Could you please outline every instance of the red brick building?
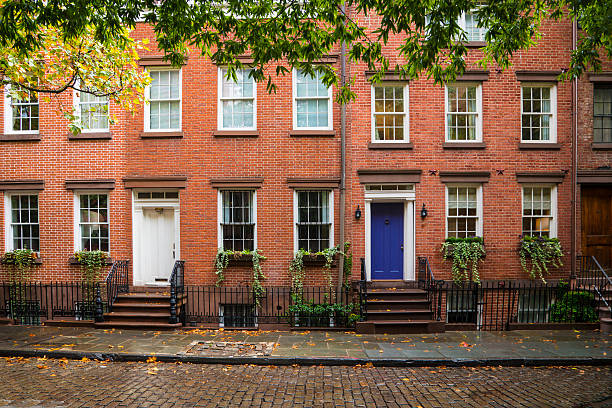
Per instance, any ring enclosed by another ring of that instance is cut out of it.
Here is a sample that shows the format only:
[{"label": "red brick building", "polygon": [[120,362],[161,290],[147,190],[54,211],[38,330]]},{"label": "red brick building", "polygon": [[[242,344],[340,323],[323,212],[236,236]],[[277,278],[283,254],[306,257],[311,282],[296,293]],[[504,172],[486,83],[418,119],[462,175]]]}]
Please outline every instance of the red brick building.
[{"label": "red brick building", "polygon": [[[443,87],[425,79],[405,81],[389,73],[381,83],[372,85],[365,65],[347,62],[347,78],[354,78],[357,99],[346,107],[346,179],[342,177],[342,109],[334,100],[337,92],[294,70],[291,75],[277,78],[278,93],[268,95],[263,84],[254,84],[245,70],[234,84],[223,78],[223,69],[194,54],[180,70],[167,65],[155,49],[141,56],[140,65],[151,72],[153,83],[146,92],[151,102],[133,116],[100,99],[68,92],[59,98],[66,107],[74,103],[86,128],[78,137],[70,134],[68,121],[58,112],[59,101],[12,101],[6,96],[0,104],[0,188],[5,194],[0,203],[0,249],[5,250],[28,246],[40,252],[41,262],[34,279],[45,281],[75,281],[80,271],[68,261],[77,249],[103,249],[114,259],[131,259],[130,285],[164,284],[175,259],[186,259],[186,282],[211,285],[216,279],[214,263],[217,248],[260,249],[267,258],[264,263],[265,285],[289,285],[288,265],[299,247],[315,252],[348,240],[353,245],[353,280],[360,277],[360,258],[364,259],[367,279],[414,280],[418,256],[428,257],[437,279],[451,279],[450,264],[442,259],[439,246],[447,236],[483,236],[488,254],[481,268],[481,279],[525,279],[517,254],[521,234],[542,234],[559,237],[565,251],[564,266],[552,276],[568,277],[572,263],[572,197],[575,181],[580,182],[581,201],[576,204],[575,239],[577,251],[602,254],[611,247],[611,216],[596,224],[602,231],[586,232],[580,221],[580,202],[595,194],[610,212],[610,174],[610,74],[587,75],[578,82],[577,101],[572,82],[559,82],[556,77],[568,66],[572,47],[572,23],[545,23],[539,45],[514,55],[512,67],[502,72],[495,65],[484,70],[475,63],[482,55],[482,30],[467,24],[470,51],[468,72]],[[231,266],[226,274],[226,286],[251,282],[250,268]],[[321,267],[308,267],[307,284],[322,283]],[[340,70],[342,57],[339,51],[322,61]],[[141,26],[134,35],[153,38],[151,30]],[[573,148],[577,147],[577,166],[573,166]],[[602,114],[593,115],[593,101]],[[394,53],[394,42],[388,45],[388,54]],[[612,65],[606,63],[603,71],[612,72]],[[586,233],[605,237],[585,238]]]}]

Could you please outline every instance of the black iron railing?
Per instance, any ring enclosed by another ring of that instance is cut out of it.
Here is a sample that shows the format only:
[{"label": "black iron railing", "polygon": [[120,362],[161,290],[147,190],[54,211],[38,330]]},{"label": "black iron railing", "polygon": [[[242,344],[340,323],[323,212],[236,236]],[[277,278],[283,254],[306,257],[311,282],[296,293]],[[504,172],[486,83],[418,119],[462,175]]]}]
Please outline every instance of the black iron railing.
[{"label": "black iron railing", "polygon": [[359,302],[360,313],[361,321],[367,321],[367,287],[366,264],[364,258],[360,258],[361,278],[358,284]]},{"label": "black iron railing", "polygon": [[[96,312],[96,297],[100,290],[100,283],[91,284],[80,282],[65,282],[43,283],[38,282],[18,283],[0,282],[0,316],[7,317],[13,320],[15,324],[37,325],[47,320],[52,320],[58,318],[74,318],[78,320],[89,320],[94,319]],[[103,312],[108,310],[108,302],[106,298],[100,297],[100,307]]]},{"label": "black iron railing", "polygon": [[355,293],[349,289],[343,289],[340,303],[336,303],[336,294],[333,288],[323,287],[304,287],[297,292],[289,287],[265,287],[263,294],[256,294],[252,286],[227,287],[188,285],[184,288],[186,297],[185,301],[186,307],[185,314],[186,324],[193,325],[200,323],[218,327],[254,327],[264,324],[288,324],[301,327],[348,327],[354,322],[350,315],[358,316],[359,307],[354,298]]},{"label": "black iron railing", "polygon": [[427,291],[429,307],[432,312],[434,320],[440,321],[441,319],[442,298],[440,295],[440,291],[436,290],[437,287],[443,285],[444,281],[436,280],[433,272],[431,268],[427,257],[418,257],[418,262],[417,279],[419,286]]},{"label": "black iron railing", "polygon": [[611,305],[606,296],[606,294],[612,292],[612,280],[605,270],[600,264],[594,256],[578,256],[578,260],[579,270],[576,277],[577,288],[594,292],[597,298],[597,300],[608,312],[612,313]]},{"label": "black iron railing", "polygon": [[[129,260],[117,260],[119,261],[114,261],[108,274],[105,280],[106,292],[106,297],[109,311],[112,311],[112,307],[118,295],[122,293],[127,293],[129,290],[128,276],[129,266]],[[101,304],[101,294],[97,292],[96,299],[96,313],[95,320],[99,322],[103,320],[103,311],[99,307]]]},{"label": "black iron railing", "polygon": [[484,330],[506,330],[513,324],[587,323],[596,322],[598,318],[596,310],[596,297],[591,291],[571,289],[569,283],[561,281],[550,281],[546,283],[539,281],[499,280],[501,281],[483,281],[479,284],[471,282],[458,283],[446,281],[430,287],[429,291],[434,292],[431,296],[442,305],[434,315],[449,324],[461,324],[467,329]]},{"label": "black iron railing", "polygon": [[170,278],[170,314],[169,323],[174,324],[179,323],[179,321],[184,324],[184,301],[183,297],[184,291],[184,267],[185,261],[181,260],[176,260]]}]

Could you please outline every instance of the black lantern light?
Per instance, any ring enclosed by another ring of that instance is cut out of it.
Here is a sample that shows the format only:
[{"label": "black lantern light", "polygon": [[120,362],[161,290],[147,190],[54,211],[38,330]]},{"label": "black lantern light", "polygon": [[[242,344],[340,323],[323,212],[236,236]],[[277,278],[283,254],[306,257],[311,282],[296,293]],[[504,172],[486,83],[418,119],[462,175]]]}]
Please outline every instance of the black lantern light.
[{"label": "black lantern light", "polygon": [[420,214],[423,219],[427,217],[428,213],[427,209],[424,203],[423,204]]},{"label": "black lantern light", "polygon": [[361,212],[359,204],[355,212],[355,219],[359,220],[361,217]]}]

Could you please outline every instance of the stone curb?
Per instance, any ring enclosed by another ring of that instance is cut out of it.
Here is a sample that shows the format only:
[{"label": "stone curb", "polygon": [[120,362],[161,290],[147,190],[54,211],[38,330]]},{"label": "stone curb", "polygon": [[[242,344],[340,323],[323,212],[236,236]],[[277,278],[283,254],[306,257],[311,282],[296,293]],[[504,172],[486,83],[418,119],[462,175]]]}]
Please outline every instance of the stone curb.
[{"label": "stone curb", "polygon": [[230,356],[222,357],[191,356],[175,354],[139,353],[117,353],[74,351],[51,351],[24,349],[0,349],[0,357],[42,357],[58,359],[63,358],[78,360],[85,358],[93,360],[107,360],[121,362],[145,362],[150,358],[155,357],[157,361],[172,363],[177,362],[197,364],[251,365],[269,365],[286,366],[291,365],[310,366],[314,365],[333,366],[352,366],[370,364],[379,367],[423,367],[446,366],[454,367],[465,366],[477,367],[482,366],[501,366],[506,367],[529,366],[575,366],[579,365],[596,366],[612,366],[612,358],[605,357],[587,358],[514,358],[504,359],[500,358],[480,359],[406,359],[374,358],[353,358],[313,357],[234,357]]}]

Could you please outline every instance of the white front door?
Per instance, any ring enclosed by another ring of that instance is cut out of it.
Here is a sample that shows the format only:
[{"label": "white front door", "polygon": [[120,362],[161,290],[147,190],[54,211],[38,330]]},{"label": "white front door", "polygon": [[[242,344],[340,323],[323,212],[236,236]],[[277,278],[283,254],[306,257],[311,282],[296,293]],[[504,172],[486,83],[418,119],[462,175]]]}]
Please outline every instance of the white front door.
[{"label": "white front door", "polygon": [[137,247],[135,253],[135,285],[167,285],[169,280],[176,257],[175,220],[175,208],[148,208],[144,207],[136,214],[139,220],[135,223],[137,239]]}]

